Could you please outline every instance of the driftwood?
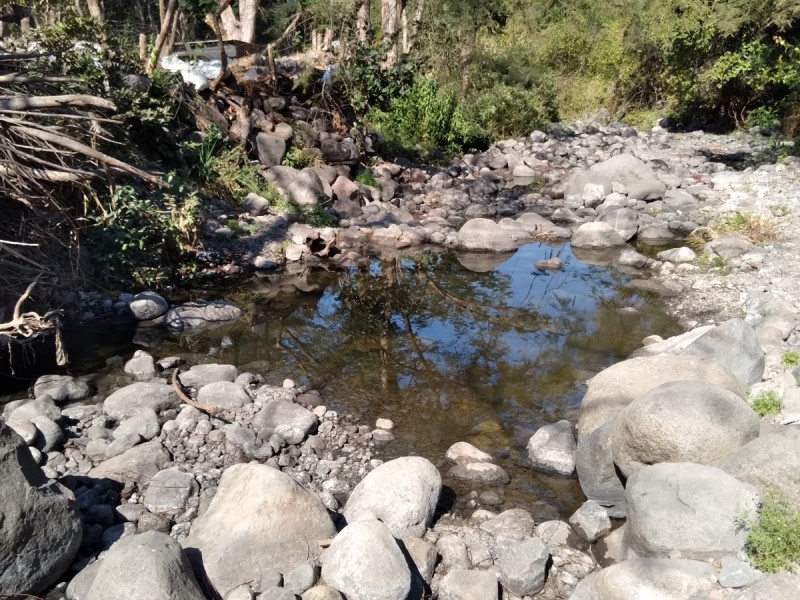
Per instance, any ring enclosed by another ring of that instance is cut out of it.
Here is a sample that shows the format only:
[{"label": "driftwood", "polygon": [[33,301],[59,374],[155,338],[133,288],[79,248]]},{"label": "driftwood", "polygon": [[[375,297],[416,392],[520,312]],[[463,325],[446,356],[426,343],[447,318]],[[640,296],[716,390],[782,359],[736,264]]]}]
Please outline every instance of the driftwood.
[{"label": "driftwood", "polygon": [[0,75],[0,84],[16,84],[39,83],[78,83],[82,81],[80,79],[71,77],[45,76],[29,76],[12,73],[13,74]]},{"label": "driftwood", "polygon": [[11,129],[28,136],[66,148],[84,155],[89,158],[118,169],[124,172],[138,177],[160,187],[168,186],[162,179],[101,152],[64,135],[59,134],[28,126],[14,125]]},{"label": "driftwood", "polygon": [[177,366],[172,374],[172,385],[181,402],[194,407],[212,416],[213,416],[223,411],[220,408],[198,402],[189,397],[184,390],[178,378],[180,370]]},{"label": "driftwood", "polygon": [[0,110],[19,110],[21,111],[30,110],[60,108],[68,107],[73,108],[94,108],[113,111],[117,110],[116,106],[112,101],[95,96],[79,94],[71,94],[69,95],[22,97],[0,97]]}]

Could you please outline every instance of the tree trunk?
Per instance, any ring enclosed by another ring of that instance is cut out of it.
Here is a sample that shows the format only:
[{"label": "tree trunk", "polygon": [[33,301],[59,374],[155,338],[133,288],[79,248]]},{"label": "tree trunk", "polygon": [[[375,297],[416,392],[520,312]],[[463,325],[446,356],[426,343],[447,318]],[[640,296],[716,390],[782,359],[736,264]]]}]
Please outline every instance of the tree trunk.
[{"label": "tree trunk", "polygon": [[164,45],[169,37],[172,28],[175,21],[175,15],[177,7],[177,0],[169,0],[164,19],[161,26],[161,29],[156,39],[153,50],[150,56],[146,69],[148,75],[151,74],[158,64]]},{"label": "tree trunk", "polygon": [[408,5],[404,6],[401,19],[402,35],[401,42],[403,55],[409,55],[413,49],[417,38],[425,7],[425,0],[418,0],[411,23],[408,22]]},{"label": "tree trunk", "polygon": [[405,0],[381,0],[381,23],[383,38],[383,44],[386,55],[385,63],[389,66],[396,64],[398,57],[397,39],[400,28],[401,18],[404,8]]},{"label": "tree trunk", "polygon": [[105,20],[105,13],[103,0],[87,0],[87,4],[90,17],[103,21]]},{"label": "tree trunk", "polygon": [[368,41],[368,33],[370,21],[371,0],[361,0],[357,10],[356,22],[357,40],[359,44],[366,45]]},{"label": "tree trunk", "polygon": [[238,18],[229,4],[220,14],[220,33],[224,40],[236,40],[249,43],[253,43],[255,36],[255,32],[256,20],[258,12],[258,0],[240,0],[239,5],[239,14]]}]

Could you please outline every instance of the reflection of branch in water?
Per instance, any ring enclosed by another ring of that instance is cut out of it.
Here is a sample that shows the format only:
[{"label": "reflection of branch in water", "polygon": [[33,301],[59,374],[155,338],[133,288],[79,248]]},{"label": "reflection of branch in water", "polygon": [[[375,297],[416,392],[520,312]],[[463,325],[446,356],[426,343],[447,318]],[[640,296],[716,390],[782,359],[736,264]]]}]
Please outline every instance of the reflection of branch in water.
[{"label": "reflection of branch in water", "polygon": [[491,312],[500,313],[512,318],[516,317],[523,321],[527,321],[533,317],[536,322],[537,328],[546,329],[544,325],[546,319],[530,309],[510,306],[494,306],[460,298],[444,290],[426,273],[422,273],[427,285],[436,293],[453,304],[470,312],[475,312],[482,311],[481,316],[485,318],[485,312]]},{"label": "reflection of branch in water", "polygon": [[279,337],[278,343],[277,344],[278,348],[285,350],[292,358],[297,366],[307,375],[312,374],[312,370],[308,368],[292,347],[288,344],[284,343]]},{"label": "reflection of branch in water", "polygon": [[[293,342],[303,355],[313,363],[315,364],[319,364],[319,362],[306,348],[303,342],[294,334],[290,328],[284,326],[281,331]],[[285,347],[287,345],[281,344]]]},{"label": "reflection of branch in water", "polygon": [[406,331],[406,335],[409,342],[417,354],[424,370],[430,370],[430,366],[427,360],[416,336],[414,333],[409,315],[406,313],[402,314]]},{"label": "reflection of branch in water", "polygon": [[444,290],[426,273],[422,271],[421,275],[426,279],[426,284],[432,288],[437,294],[456,305],[467,310],[476,310],[480,309],[487,310],[496,310],[500,311],[509,310],[514,310],[508,307],[498,306],[492,306],[482,303],[462,299]]}]

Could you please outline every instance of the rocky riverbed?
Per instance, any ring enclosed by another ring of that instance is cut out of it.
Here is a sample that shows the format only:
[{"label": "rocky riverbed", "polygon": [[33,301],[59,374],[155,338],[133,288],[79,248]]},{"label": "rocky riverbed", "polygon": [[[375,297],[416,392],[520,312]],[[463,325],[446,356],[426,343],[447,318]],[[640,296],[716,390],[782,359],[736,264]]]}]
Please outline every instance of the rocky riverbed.
[{"label": "rocky riverbed", "polygon": [[[750,599],[795,599],[800,591],[800,577],[790,574],[767,575],[747,564],[746,539],[764,497],[774,489],[800,507],[800,485],[794,475],[800,454],[800,390],[797,383],[797,246],[792,237],[800,218],[798,165],[792,158],[777,162],[761,158],[779,145],[766,138],[639,132],[620,125],[561,125],[504,143],[435,172],[395,164],[373,169],[387,185],[331,193],[341,220],[337,230],[285,224],[290,240],[284,260],[312,265],[324,260],[347,266],[378,246],[394,251],[425,242],[487,252],[507,252],[530,240],[568,240],[581,260],[614,264],[636,275],[630,285],[661,295],[688,331],[666,341],[651,335],[631,357],[590,378],[577,423],[562,421],[539,428],[527,444],[531,469],[563,477],[577,477],[588,501],[567,521],[536,521],[524,507],[492,512],[492,488],[506,482],[502,468],[483,450],[461,442],[447,451],[447,474],[475,482],[474,512],[449,514],[439,469],[425,458],[405,457],[383,463],[375,458],[376,447],[393,439],[391,415],[370,426],[325,408],[325,398],[290,381],[278,388],[231,365],[181,365],[179,358],[138,353],[122,367],[130,384],[97,398],[83,380],[52,375],[36,381],[31,398],[4,406],[0,467],[7,483],[0,494],[5,544],[0,580],[1,593],[42,593],[58,583],[52,598],[292,598],[405,599],[430,595],[446,599],[521,598],[620,600],[632,597]],[[232,253],[242,268],[284,259],[244,238],[246,252]],[[152,297],[139,298],[132,311],[143,320],[165,319],[169,306]],[[282,219],[263,207],[236,218],[244,223]],[[721,226],[735,212],[755,228],[736,230]],[[130,311],[135,298],[125,297],[116,310]]]}]

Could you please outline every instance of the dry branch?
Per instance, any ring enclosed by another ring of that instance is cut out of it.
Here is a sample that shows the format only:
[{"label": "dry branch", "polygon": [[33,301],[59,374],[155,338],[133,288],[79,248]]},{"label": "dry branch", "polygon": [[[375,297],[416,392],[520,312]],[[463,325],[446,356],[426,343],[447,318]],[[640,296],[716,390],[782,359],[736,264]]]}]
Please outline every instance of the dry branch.
[{"label": "dry branch", "polygon": [[181,402],[194,407],[212,416],[222,411],[221,408],[197,402],[189,397],[183,389],[178,378],[180,370],[177,366],[173,372],[172,381],[172,385]]},{"label": "dry branch", "polygon": [[12,73],[13,74],[0,75],[0,84],[17,84],[40,83],[79,83],[81,80],[77,78],[67,77],[54,77],[32,76],[28,76]]},{"label": "dry branch", "polygon": [[0,97],[0,110],[31,110],[61,108],[95,108],[113,111],[117,110],[116,106],[112,101],[95,96],[78,94],[72,94],[70,95],[25,97]]},{"label": "dry branch", "polygon": [[10,128],[15,131],[80,153],[91,159],[116,168],[124,172],[138,177],[160,187],[168,186],[162,179],[101,152],[66,136],[26,126],[15,125]]}]

